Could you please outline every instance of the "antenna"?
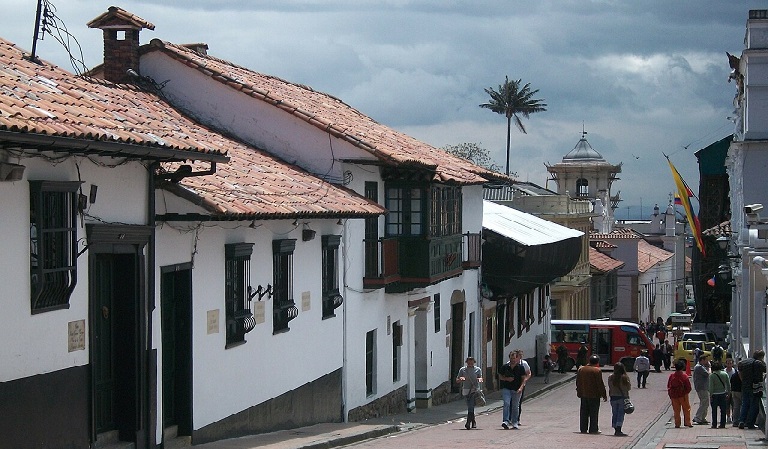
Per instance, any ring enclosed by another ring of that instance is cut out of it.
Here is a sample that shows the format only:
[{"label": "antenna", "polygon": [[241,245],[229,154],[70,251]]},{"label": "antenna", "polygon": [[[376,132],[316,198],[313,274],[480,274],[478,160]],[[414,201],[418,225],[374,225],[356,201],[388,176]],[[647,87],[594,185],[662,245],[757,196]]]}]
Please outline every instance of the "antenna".
[{"label": "antenna", "polygon": [[42,9],[42,4],[43,0],[38,0],[37,7],[35,23],[35,29],[33,37],[32,50],[29,59],[33,61],[37,61],[36,52],[36,48],[38,37],[41,31],[40,23],[41,19]]}]

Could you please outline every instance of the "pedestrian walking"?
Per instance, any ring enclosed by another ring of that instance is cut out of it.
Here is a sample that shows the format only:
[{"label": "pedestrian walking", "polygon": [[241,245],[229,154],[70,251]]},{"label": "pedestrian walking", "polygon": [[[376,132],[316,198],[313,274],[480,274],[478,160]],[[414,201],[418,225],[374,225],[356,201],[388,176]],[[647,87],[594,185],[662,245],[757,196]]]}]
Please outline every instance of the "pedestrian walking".
[{"label": "pedestrian walking", "polygon": [[[725,362],[725,367],[723,371],[726,373],[731,383],[731,392],[729,396],[726,411],[726,424],[732,423],[734,420],[733,414],[734,416],[733,410],[737,410],[736,414],[740,413],[740,409],[734,409],[734,387],[732,377],[737,371],[734,361],[731,355],[727,354]],[[739,401],[740,406],[741,390],[741,384],[739,383],[738,387]]]},{"label": "pedestrian walking", "polygon": [[554,365],[549,354],[545,354],[547,355],[544,355],[543,367],[544,377],[544,383],[548,385],[550,378],[550,374],[554,367]]},{"label": "pedestrian walking", "polygon": [[765,374],[766,376],[765,352],[761,349],[754,351],[753,356],[739,362],[738,367],[738,372],[741,377],[742,404],[738,428],[742,429],[746,428],[753,429],[757,428],[755,424],[758,415],[761,399],[763,395]]},{"label": "pedestrian walking", "polygon": [[665,340],[662,346],[663,352],[663,359],[664,369],[668,371],[671,367],[671,361],[673,356],[674,350],[672,346],[669,342],[669,340]]},{"label": "pedestrian walking", "polygon": [[465,398],[467,405],[467,417],[465,427],[468,431],[471,428],[476,428],[475,411],[475,401],[481,390],[481,383],[483,382],[481,369],[475,365],[475,360],[472,356],[466,357],[465,366],[459,369],[456,380],[457,383],[461,382],[461,390],[462,394]]},{"label": "pedestrian walking", "polygon": [[608,378],[608,386],[610,402],[612,410],[612,426],[615,431],[614,436],[628,436],[622,430],[625,414],[624,405],[625,399],[629,399],[629,392],[631,388],[631,382],[629,377],[623,364],[621,362],[614,364],[614,372]]},{"label": "pedestrian walking", "polygon": [[606,403],[608,399],[599,364],[599,356],[593,354],[589,360],[589,364],[579,368],[576,375],[576,385],[577,395],[580,400],[580,433],[600,434],[598,422],[600,403],[600,397]]},{"label": "pedestrian walking", "polygon": [[509,361],[500,367],[498,373],[502,393],[503,405],[503,420],[501,425],[505,429],[509,429],[510,424],[514,430],[519,428],[519,403],[526,375],[525,370],[521,363],[515,350],[509,352]]},{"label": "pedestrian walking", "polygon": [[568,349],[562,344],[558,346],[556,352],[557,356],[557,360],[559,373],[565,373],[567,365],[568,355]]},{"label": "pedestrian walking", "polygon": [[683,359],[676,360],[674,367],[675,371],[668,377],[667,387],[668,395],[671,401],[674,417],[675,428],[680,428],[681,424],[681,413],[683,418],[683,424],[687,427],[693,427],[691,420],[691,408],[689,400],[689,394],[692,389],[690,381],[685,371],[687,361]]},{"label": "pedestrian walking", "polygon": [[710,424],[706,419],[710,401],[709,394],[709,387],[710,365],[707,355],[703,354],[699,356],[699,361],[694,368],[692,374],[694,388],[699,400],[699,405],[693,419],[693,424]]},{"label": "pedestrian walking", "polygon": [[661,372],[661,368],[663,361],[664,356],[661,348],[661,344],[656,344],[653,353],[653,363],[655,370],[655,372],[659,373]]},{"label": "pedestrian walking", "polygon": [[723,364],[718,361],[712,361],[711,366],[712,372],[709,377],[708,382],[708,387],[710,398],[710,404],[712,408],[712,428],[718,428],[718,409],[719,411],[719,428],[725,428],[726,418],[727,401],[731,390],[730,379],[723,369]]},{"label": "pedestrian walking", "polygon": [[638,388],[646,388],[646,384],[647,380],[650,370],[650,361],[648,357],[648,350],[642,350],[640,355],[635,359],[634,368],[635,372],[636,372]]},{"label": "pedestrian walking", "polygon": [[581,366],[587,365],[587,361],[588,349],[587,347],[583,342],[577,352],[577,356],[576,363],[577,369]]},{"label": "pedestrian walking", "polygon": [[731,399],[732,421],[733,427],[739,427],[742,407],[742,383],[741,376],[737,369],[730,375],[731,389]]},{"label": "pedestrian walking", "polygon": [[722,365],[724,362],[724,358],[725,352],[722,346],[718,343],[716,343],[716,345],[712,348],[711,353],[713,362],[716,361],[720,362]]}]

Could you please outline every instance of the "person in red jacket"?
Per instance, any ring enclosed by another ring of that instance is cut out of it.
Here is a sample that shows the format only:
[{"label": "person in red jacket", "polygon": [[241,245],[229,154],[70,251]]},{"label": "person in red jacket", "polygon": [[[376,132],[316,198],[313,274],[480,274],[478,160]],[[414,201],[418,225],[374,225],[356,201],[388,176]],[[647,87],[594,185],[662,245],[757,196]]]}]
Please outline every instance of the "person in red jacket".
[{"label": "person in red jacket", "polygon": [[687,427],[693,427],[691,420],[691,408],[689,400],[689,394],[692,389],[691,383],[685,371],[686,361],[681,359],[674,364],[675,371],[669,376],[667,386],[668,394],[671,400],[674,416],[675,428],[680,428],[681,424],[681,410],[682,410],[684,425]]}]

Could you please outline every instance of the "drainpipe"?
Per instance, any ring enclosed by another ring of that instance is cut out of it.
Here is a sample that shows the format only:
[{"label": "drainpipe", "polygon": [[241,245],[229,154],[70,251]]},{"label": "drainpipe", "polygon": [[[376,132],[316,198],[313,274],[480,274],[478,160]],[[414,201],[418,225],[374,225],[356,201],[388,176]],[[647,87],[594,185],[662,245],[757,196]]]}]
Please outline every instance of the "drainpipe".
[{"label": "drainpipe", "polygon": [[156,260],[156,227],[155,174],[159,164],[153,161],[149,166],[148,193],[148,224],[151,228],[147,252],[147,322],[146,355],[147,377],[146,381],[147,389],[147,404],[146,411],[148,439],[148,447],[155,447],[157,421],[152,422],[151,417],[156,415],[152,409],[154,403],[156,409],[157,399],[157,359],[156,352],[152,350],[153,344],[152,315],[155,309],[156,287],[156,273],[155,268]]}]

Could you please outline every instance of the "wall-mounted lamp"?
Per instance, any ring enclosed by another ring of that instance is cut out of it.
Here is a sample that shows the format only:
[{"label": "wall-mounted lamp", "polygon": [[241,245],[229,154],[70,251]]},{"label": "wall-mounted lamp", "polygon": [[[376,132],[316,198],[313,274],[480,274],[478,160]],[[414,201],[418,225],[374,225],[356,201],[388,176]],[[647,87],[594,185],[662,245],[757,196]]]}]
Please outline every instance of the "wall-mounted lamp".
[{"label": "wall-mounted lamp", "polygon": [[293,225],[294,227],[298,226],[298,220],[296,219],[294,219],[292,223],[292,227]]},{"label": "wall-mounted lamp", "polygon": [[316,235],[316,231],[313,230],[308,228],[303,229],[302,232],[302,240],[305,241],[310,241],[314,239]]},{"label": "wall-mounted lamp", "polygon": [[0,181],[20,181],[22,178],[26,167],[23,165],[16,164],[5,162],[0,162]]},{"label": "wall-mounted lamp", "polygon": [[340,226],[344,224],[343,220],[340,217],[336,223],[336,224]]},{"label": "wall-mounted lamp", "polygon": [[254,229],[262,225],[256,223],[256,219],[254,218],[251,222],[248,227]]}]

